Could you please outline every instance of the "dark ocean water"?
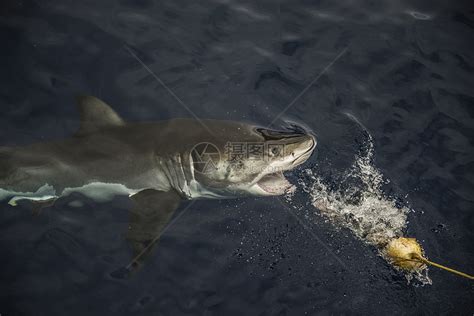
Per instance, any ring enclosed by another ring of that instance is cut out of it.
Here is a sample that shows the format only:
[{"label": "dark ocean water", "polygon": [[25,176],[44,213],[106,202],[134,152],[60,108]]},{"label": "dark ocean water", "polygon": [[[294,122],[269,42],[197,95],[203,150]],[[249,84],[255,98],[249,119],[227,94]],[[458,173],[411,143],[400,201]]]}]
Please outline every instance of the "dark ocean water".
[{"label": "dark ocean water", "polygon": [[[281,117],[303,123],[318,135],[318,150],[305,166],[288,177],[296,184],[303,168],[311,168],[319,161],[328,173],[337,173],[349,166],[363,139],[345,113],[353,114],[371,133],[375,145],[374,164],[390,182],[383,189],[416,211],[409,214],[406,234],[420,239],[430,259],[474,274],[474,137],[474,10],[469,5],[454,1],[442,3],[409,1],[172,1],[132,0],[76,1],[68,0],[22,1],[3,0],[0,6],[1,57],[0,62],[0,145],[18,145],[70,136],[79,126],[74,99],[78,94],[92,94],[105,100],[129,121],[191,117],[187,110],[128,52],[127,46],[199,117],[251,121],[265,126],[307,87],[306,91]],[[473,315],[474,282],[431,268],[432,285],[416,286],[387,264],[375,250],[346,231],[316,217],[306,222],[307,230],[274,198],[252,198],[220,201],[200,200],[193,204],[163,235],[155,252],[143,269],[129,280],[114,279],[109,274],[129,262],[131,253],[122,235],[127,226],[127,198],[118,198],[110,203],[97,204],[82,197],[85,206],[73,209],[66,198],[34,217],[27,208],[0,205],[0,315],[241,315],[418,314]],[[298,203],[312,209],[308,196],[297,194]]]}]

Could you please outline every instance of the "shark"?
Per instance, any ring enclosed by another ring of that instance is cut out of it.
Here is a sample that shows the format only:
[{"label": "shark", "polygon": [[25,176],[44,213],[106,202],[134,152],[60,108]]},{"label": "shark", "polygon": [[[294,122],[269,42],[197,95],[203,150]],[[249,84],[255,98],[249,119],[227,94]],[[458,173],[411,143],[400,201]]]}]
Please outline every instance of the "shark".
[{"label": "shark", "polygon": [[[41,142],[20,146],[0,146],[0,199],[13,207],[24,201],[32,204],[37,211],[54,205],[57,200],[75,193],[79,193],[98,202],[107,202],[119,195],[127,195],[131,201],[128,230],[126,235],[135,255],[142,253],[152,241],[157,239],[183,200],[204,199],[223,199],[250,196],[275,196],[285,194],[292,186],[284,174],[305,162],[311,155],[317,144],[315,135],[301,128],[277,130],[243,122],[220,120],[179,118],[161,121],[127,122],[105,102],[93,96],[80,96],[77,103],[80,116],[80,127],[76,133],[65,139]],[[133,266],[139,266],[143,263],[137,259]]]}]

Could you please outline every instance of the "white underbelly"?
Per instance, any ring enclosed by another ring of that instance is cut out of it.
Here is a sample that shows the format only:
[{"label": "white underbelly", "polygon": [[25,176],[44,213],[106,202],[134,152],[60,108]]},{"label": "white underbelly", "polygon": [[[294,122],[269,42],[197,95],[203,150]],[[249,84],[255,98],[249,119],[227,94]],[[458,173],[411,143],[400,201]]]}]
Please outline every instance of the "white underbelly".
[{"label": "white underbelly", "polygon": [[8,204],[15,206],[19,200],[43,201],[61,197],[67,196],[75,192],[79,193],[97,202],[106,202],[112,200],[115,196],[122,195],[130,196],[135,194],[145,188],[135,189],[127,188],[124,184],[114,183],[92,182],[80,187],[66,188],[61,192],[56,191],[53,186],[46,184],[41,187],[35,192],[22,192],[8,191],[0,188],[0,200],[9,199]]},{"label": "white underbelly", "polygon": [[57,197],[55,189],[50,185],[46,184],[41,187],[35,192],[19,192],[1,189],[0,190],[0,200],[9,199],[8,204],[15,206],[17,205],[17,201],[20,200],[26,199],[34,201],[40,201],[52,199]]}]

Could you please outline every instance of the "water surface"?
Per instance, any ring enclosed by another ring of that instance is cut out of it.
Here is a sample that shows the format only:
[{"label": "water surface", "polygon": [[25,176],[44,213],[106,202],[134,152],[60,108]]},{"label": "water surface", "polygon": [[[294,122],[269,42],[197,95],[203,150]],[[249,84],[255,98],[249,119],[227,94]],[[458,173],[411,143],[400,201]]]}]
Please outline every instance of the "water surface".
[{"label": "water surface", "polygon": [[342,175],[353,165],[357,154],[367,146],[367,137],[346,113],[358,119],[372,136],[374,148],[373,165],[388,182],[382,188],[384,196],[400,208],[409,207],[403,233],[421,241],[430,259],[474,274],[473,224],[474,190],[473,176],[474,70],[474,14],[467,4],[452,1],[445,4],[428,1],[317,1],[138,1],[2,0],[0,18],[2,49],[0,61],[0,145],[17,145],[67,137],[77,130],[79,123],[73,97],[79,94],[91,94],[106,100],[127,120],[136,121],[192,116],[131,54],[130,50],[160,78],[192,112],[202,118],[242,120],[267,125],[306,89],[274,125],[293,120],[307,126],[317,134],[320,147],[307,164],[288,177],[298,188],[291,204],[275,197],[196,202],[166,231],[149,263],[130,280],[113,279],[109,274],[129,262],[130,252],[122,234],[127,226],[127,201],[124,197],[99,205],[82,197],[83,206],[75,209],[66,198],[36,217],[26,209],[1,204],[0,220],[1,265],[0,315],[203,315],[401,314],[442,314],[473,315],[473,283],[439,270],[429,269],[432,285],[407,284],[405,276],[388,265],[374,248],[347,228],[342,228],[318,215],[310,194],[304,192],[301,182],[312,183],[304,169],[309,169],[335,190]]}]

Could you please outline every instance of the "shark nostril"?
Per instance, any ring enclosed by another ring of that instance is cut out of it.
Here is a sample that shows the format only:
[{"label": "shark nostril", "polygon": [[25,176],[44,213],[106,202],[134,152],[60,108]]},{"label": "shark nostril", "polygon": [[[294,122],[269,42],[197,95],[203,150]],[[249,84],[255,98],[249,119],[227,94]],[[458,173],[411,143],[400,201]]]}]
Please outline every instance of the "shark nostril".
[{"label": "shark nostril", "polygon": [[291,154],[294,158],[295,154],[293,151]]}]

